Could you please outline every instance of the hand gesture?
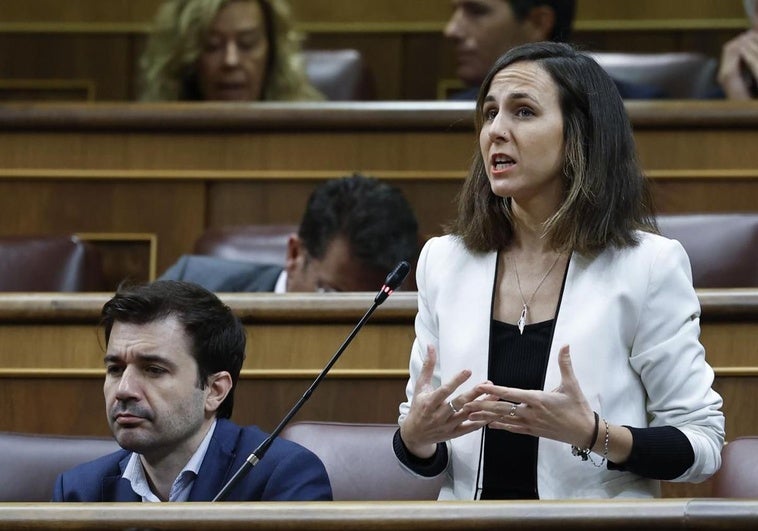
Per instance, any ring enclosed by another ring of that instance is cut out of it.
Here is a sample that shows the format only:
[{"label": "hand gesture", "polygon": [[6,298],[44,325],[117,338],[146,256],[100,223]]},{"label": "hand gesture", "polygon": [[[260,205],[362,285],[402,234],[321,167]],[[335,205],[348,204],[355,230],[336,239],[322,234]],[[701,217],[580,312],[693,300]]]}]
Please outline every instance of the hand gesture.
[{"label": "hand gesture", "polygon": [[471,377],[471,370],[463,370],[452,379],[435,389],[431,384],[437,357],[434,347],[429,345],[419,378],[416,383],[410,408],[407,416],[401,425],[401,436],[406,447],[411,453],[421,458],[432,457],[436,449],[436,444],[474,431],[485,425],[487,421],[469,421],[465,405],[478,397],[480,393],[474,389],[456,396],[451,396],[459,386]]},{"label": "hand gesture", "polygon": [[560,350],[558,359],[561,376],[561,383],[557,388],[551,391],[517,389],[489,384],[481,384],[475,387],[476,392],[486,395],[483,399],[467,403],[465,408],[469,413],[469,420],[488,423],[490,427],[565,442],[583,448],[587,447],[592,439],[595,427],[594,414],[585,397],[574,374],[571,362],[569,347],[564,345]]},{"label": "hand gesture", "polygon": [[[727,97],[731,99],[750,99],[751,95],[745,74],[751,74],[754,80],[758,78],[758,30],[753,29],[743,33],[726,43],[723,48],[719,67],[718,80]],[[743,66],[748,72],[742,72]]]}]

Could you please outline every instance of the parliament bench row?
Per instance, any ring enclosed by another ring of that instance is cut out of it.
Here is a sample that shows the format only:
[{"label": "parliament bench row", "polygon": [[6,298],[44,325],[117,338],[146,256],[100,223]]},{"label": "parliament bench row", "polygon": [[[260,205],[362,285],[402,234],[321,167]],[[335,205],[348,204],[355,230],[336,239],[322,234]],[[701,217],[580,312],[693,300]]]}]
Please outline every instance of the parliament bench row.
[{"label": "parliament bench row", "polygon": [[[119,256],[108,263],[114,267],[135,264],[140,275],[151,268],[158,275],[189,250],[206,230],[233,225],[298,224],[309,195],[322,182],[359,171],[399,187],[415,211],[423,237],[441,234],[443,225],[455,216],[455,196],[460,191],[475,146],[474,107],[468,102],[330,102],[319,104],[252,104],[248,105],[192,104],[37,104],[0,106],[0,212],[0,235],[81,234]],[[758,108],[752,102],[718,101],[636,102],[626,103],[643,169],[652,182],[657,209],[661,214],[757,212],[758,185]],[[296,144],[299,157],[290,156]]]},{"label": "parliament bench row", "polygon": [[[101,307],[110,296],[106,293],[72,294],[0,294],[0,430],[27,433],[106,436],[108,432],[103,406],[103,338],[96,325]],[[247,356],[237,388],[233,420],[239,424],[255,424],[270,432],[312,381],[373,300],[373,293],[315,294],[288,294],[239,293],[220,296],[242,319],[248,335]],[[414,336],[413,321],[416,311],[416,292],[395,292],[377,311],[294,420],[328,421],[354,423],[395,423],[399,404],[403,401],[408,374],[408,357]],[[724,399],[727,440],[758,433],[758,349],[758,290],[698,290],[701,307],[701,340],[715,372],[714,388]],[[708,495],[701,484],[670,484],[669,496],[684,497]]]},{"label": "parliament bench row", "polygon": [[[103,340],[97,326],[99,311],[110,295],[106,293],[78,294],[0,294],[0,430],[43,434],[106,435],[108,431],[104,416],[102,388]],[[248,335],[247,355],[236,393],[234,419],[239,424],[256,424],[270,431],[297,400],[372,301],[374,293],[280,295],[256,293],[221,294],[221,298],[243,319]],[[408,377],[408,357],[413,337],[413,322],[417,301],[414,292],[396,292],[377,311],[295,420],[313,420],[355,423],[394,423]],[[758,369],[755,365],[758,328],[758,294],[757,290],[698,290],[703,313],[701,319],[701,340],[717,376],[713,387],[724,397],[727,440],[758,433],[756,410],[758,403]],[[670,485],[698,491],[677,491],[678,498],[705,494],[702,485]]]},{"label": "parliament bench row", "polygon": [[[329,476],[335,501],[376,500],[435,500],[442,484],[442,477],[424,478],[412,475],[402,469],[392,450],[392,438],[397,426],[392,424],[343,423],[327,422],[297,422],[286,427],[281,436],[309,448],[322,460]],[[106,438],[39,435],[24,433],[0,432],[0,502],[47,501],[51,499],[54,482],[58,474],[80,463],[91,460],[116,450],[118,446],[112,438]],[[758,436],[738,438],[726,445],[722,453],[723,464],[719,472],[710,480],[712,497],[758,498]]]},{"label": "parliament bench row", "polygon": [[[5,0],[0,38],[0,48],[17,50],[0,65],[0,77],[7,81],[0,86],[0,97],[10,98],[118,100],[136,99],[134,74],[152,19],[161,0],[144,0],[113,5],[107,10],[100,8],[102,0],[79,0],[62,4],[46,0],[30,11],[25,0]],[[447,3],[435,0],[355,2],[348,0],[290,0],[297,28],[308,35],[304,47],[327,49],[351,47],[359,50],[378,79],[377,96],[386,100],[443,98],[447,88],[456,88],[454,55],[442,31],[451,13]],[[688,52],[697,51],[714,58],[719,56],[722,45],[749,25],[738,1],[721,2],[690,0],[685,8],[681,2],[647,2],[629,8],[622,2],[583,0],[578,3],[572,40],[584,49],[647,52],[677,51]]]},{"label": "parliament bench row", "polygon": [[[758,212],[739,214],[699,214],[659,215],[657,220],[663,235],[680,241],[689,255],[693,273],[693,283],[696,288],[758,287]],[[0,291],[28,292],[33,291],[57,291],[68,292],[113,290],[123,278],[130,277],[127,271],[122,271],[123,277],[111,278],[109,285],[96,244],[76,236],[0,236]],[[193,253],[240,261],[284,265],[288,235],[297,231],[297,225],[242,225],[208,229],[195,243]],[[411,280],[403,287],[407,290],[416,290]],[[152,278],[148,272],[143,272],[141,278]]]}]

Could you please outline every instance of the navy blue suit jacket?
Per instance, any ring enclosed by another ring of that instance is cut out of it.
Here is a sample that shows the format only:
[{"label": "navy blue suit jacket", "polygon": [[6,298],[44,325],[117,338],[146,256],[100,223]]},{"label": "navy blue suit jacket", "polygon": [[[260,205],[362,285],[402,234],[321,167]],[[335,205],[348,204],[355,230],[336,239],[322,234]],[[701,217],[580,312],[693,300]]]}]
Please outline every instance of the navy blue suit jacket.
[{"label": "navy blue suit jacket", "polygon": [[211,256],[199,255],[184,255],[162,275],[158,280],[180,280],[196,283],[212,292],[273,292],[278,278],[283,269],[281,265],[263,264],[230,260]]},{"label": "navy blue suit jacket", "polygon": [[[227,501],[291,501],[332,500],[332,491],[327,473],[322,463],[312,452],[293,442],[277,438],[265,455],[230,492]],[[267,435],[257,427],[240,427],[228,420],[219,419],[197,477],[189,495],[188,501],[211,501]],[[130,482],[121,477],[131,454],[124,449],[78,466],[61,474],[56,481],[52,502],[137,502],[142,500],[132,489]]]}]

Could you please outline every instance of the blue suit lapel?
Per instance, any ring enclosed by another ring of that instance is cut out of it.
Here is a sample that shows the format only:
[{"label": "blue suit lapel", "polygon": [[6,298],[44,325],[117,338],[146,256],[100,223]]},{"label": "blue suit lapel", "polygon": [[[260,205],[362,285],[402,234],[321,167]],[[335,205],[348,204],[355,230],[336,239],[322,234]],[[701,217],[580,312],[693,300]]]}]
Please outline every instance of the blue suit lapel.
[{"label": "blue suit lapel", "polygon": [[134,492],[131,487],[131,483],[127,480],[122,478],[123,472],[132,453],[127,453],[123,459],[119,462],[119,470],[117,474],[111,475],[107,475],[103,478],[101,495],[103,501],[128,502],[137,502],[141,501],[141,497]]},{"label": "blue suit lapel", "polygon": [[241,429],[232,423],[223,419],[219,419],[197,477],[190,493],[188,501],[210,501],[215,497],[234,472],[232,465],[236,456],[235,448],[240,435]]}]

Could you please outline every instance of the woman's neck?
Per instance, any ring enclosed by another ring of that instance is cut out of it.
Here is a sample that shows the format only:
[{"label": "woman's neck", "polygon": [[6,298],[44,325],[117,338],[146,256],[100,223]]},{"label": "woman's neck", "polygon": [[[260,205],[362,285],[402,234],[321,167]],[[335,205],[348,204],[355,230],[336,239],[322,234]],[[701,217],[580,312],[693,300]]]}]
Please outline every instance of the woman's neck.
[{"label": "woman's neck", "polygon": [[556,211],[557,205],[548,205],[538,201],[523,206],[514,201],[511,204],[514,238],[512,246],[515,250],[519,250],[531,254],[554,254],[555,251],[548,238],[545,237],[545,223]]}]

